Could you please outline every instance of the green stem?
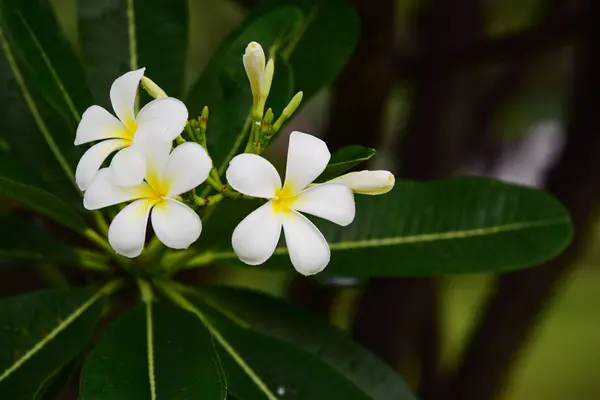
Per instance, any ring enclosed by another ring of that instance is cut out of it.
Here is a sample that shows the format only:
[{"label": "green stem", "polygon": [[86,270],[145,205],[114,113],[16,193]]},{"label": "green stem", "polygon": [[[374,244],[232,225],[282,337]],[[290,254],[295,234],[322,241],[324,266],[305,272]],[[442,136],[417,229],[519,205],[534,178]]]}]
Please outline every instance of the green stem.
[{"label": "green stem", "polygon": [[196,206],[203,207],[208,207],[213,205],[223,200],[224,196],[220,193],[215,195],[211,196],[200,197],[195,195],[194,198],[194,202]]},{"label": "green stem", "polygon": [[213,324],[206,315],[197,308],[188,300],[169,282],[157,282],[154,283],[158,289],[175,304],[197,316],[214,338],[242,369],[254,383],[266,396],[270,400],[278,400],[277,398],[260,377],[253,370]]},{"label": "green stem", "polygon": [[180,135],[178,136],[177,136],[175,140],[178,145],[186,143],[186,140]]}]

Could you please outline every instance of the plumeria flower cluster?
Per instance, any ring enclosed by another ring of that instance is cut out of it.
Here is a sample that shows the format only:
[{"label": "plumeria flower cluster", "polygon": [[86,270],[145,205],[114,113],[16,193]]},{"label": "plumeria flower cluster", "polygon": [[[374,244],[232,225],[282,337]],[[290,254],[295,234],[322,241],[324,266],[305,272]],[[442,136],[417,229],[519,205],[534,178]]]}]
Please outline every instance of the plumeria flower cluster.
[{"label": "plumeria flower cluster", "polygon": [[[241,261],[250,265],[262,264],[272,256],[279,242],[282,231],[291,261],[298,272],[308,276],[322,271],[330,261],[330,251],[326,239],[318,229],[304,214],[320,217],[342,226],[350,225],[356,216],[354,194],[382,194],[392,189],[395,177],[387,171],[366,171],[352,172],[323,183],[314,183],[326,168],[331,156],[325,142],[314,136],[300,132],[292,132],[290,136],[285,176],[283,183],[274,166],[260,155],[273,136],[297,109],[302,98],[302,91],[295,95],[276,122],[271,109],[264,111],[274,74],[274,60],[266,60],[263,49],[257,42],[251,42],[242,58],[253,95],[252,123],[245,152],[232,158],[225,173],[227,181],[224,185],[206,149],[206,127],[208,108],[204,110],[200,118],[188,121],[188,110],[180,100],[170,97],[157,85],[144,75],[145,69],[128,72],[114,81],[110,90],[110,98],[115,116],[100,106],[91,106],[83,115],[76,134],[75,145],[96,142],[83,155],[76,169],[76,182],[84,194],[84,207],[90,211],[125,203],[108,227],[108,242],[118,254],[132,258],[139,256],[144,250],[148,219],[158,240],[171,249],[185,249],[199,239],[203,227],[197,208],[214,206],[222,199],[258,198],[267,201],[244,218],[232,232],[232,247]],[[136,113],[136,101],[140,84],[155,98]],[[212,197],[196,195],[195,189],[205,181],[218,193]],[[190,131],[187,142],[181,135]]]}]

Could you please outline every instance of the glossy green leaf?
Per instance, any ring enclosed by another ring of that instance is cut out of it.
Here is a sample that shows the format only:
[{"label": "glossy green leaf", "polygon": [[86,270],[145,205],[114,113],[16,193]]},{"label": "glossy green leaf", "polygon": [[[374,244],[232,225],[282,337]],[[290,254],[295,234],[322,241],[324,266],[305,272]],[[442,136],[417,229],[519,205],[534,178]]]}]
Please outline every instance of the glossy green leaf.
[{"label": "glossy green leaf", "polygon": [[151,1],[131,0],[114,1],[110,0],[79,0],[78,5],[79,29],[83,56],[90,85],[98,102],[104,106],[109,106],[109,90],[114,79],[129,70],[146,67],[146,74],[171,96],[180,97],[183,91],[185,64],[187,60],[188,24],[187,0],[155,0]]},{"label": "glossy green leaf", "polygon": [[323,182],[338,177],[360,163],[365,162],[376,154],[376,150],[357,145],[353,145],[342,148],[332,154],[331,158],[326,168],[321,175],[317,178],[317,182]]},{"label": "glossy green leaf", "polygon": [[86,223],[76,211],[62,200],[56,196],[41,189],[12,180],[0,175],[0,197],[6,197],[15,201],[31,209],[64,225],[77,232],[82,233],[86,227]]},{"label": "glossy green leaf", "polygon": [[[220,45],[191,91],[186,101],[191,116],[200,115],[202,108],[207,105],[210,110],[207,135],[208,147],[214,164],[223,174],[231,158],[238,153],[244,150],[249,130],[244,128],[252,106],[252,97],[248,80],[243,66],[242,59],[246,46],[252,41],[260,42],[267,53],[270,49],[281,45],[300,24],[302,15],[298,9],[293,7],[280,7],[249,19]],[[293,74],[285,62],[278,59],[275,63],[275,76],[267,105],[277,113],[282,110],[292,97]]]},{"label": "glossy green leaf", "polygon": [[166,303],[159,302],[148,305],[138,305],[121,316],[108,328],[86,361],[81,375],[80,400],[144,400],[225,399],[226,384],[224,375],[210,335],[198,319],[191,314]]},{"label": "glossy green leaf", "polygon": [[72,265],[77,263],[79,258],[73,249],[60,241],[44,230],[41,226],[37,226],[32,222],[14,215],[0,213],[0,261],[16,260],[49,261],[62,262],[67,263]]},{"label": "glossy green leaf", "polygon": [[[356,385],[368,398],[376,400],[399,399],[415,399],[407,385],[394,370],[350,339],[345,333],[330,325],[320,318],[298,307],[272,297],[247,290],[239,289],[210,287],[198,290],[199,299],[232,322],[241,324],[251,330],[287,343],[315,356]],[[324,391],[323,398],[335,398],[334,396],[326,397]]]},{"label": "glossy green leaf", "polygon": [[[541,191],[484,178],[460,178],[425,183],[408,181],[398,182],[391,192],[378,196],[356,196],[356,219],[347,227],[340,227],[317,218],[313,219],[328,240],[331,250],[331,261],[324,273],[357,276],[427,276],[466,273],[503,272],[525,268],[556,256],[569,244],[572,234],[572,225],[567,211],[555,198]],[[184,267],[193,266],[196,262],[225,261],[237,261],[227,238],[222,238],[219,246],[189,261]],[[285,247],[278,247],[266,266],[292,269]],[[231,221],[231,230],[242,217]],[[221,209],[211,218],[217,218]]]},{"label": "glossy green leaf", "polygon": [[344,0],[264,0],[264,4],[281,6],[286,5],[299,7],[305,15],[301,29],[297,31],[297,36],[293,38],[283,53],[295,74],[295,90],[304,92],[304,101],[308,100],[317,92],[333,82],[346,65],[354,50],[358,40],[360,28],[359,18],[353,8]]},{"label": "glossy green leaf", "polygon": [[67,364],[83,349],[90,339],[101,313],[104,288],[92,295],[89,291],[77,289],[52,289],[0,300],[0,387],[3,399],[33,399],[48,378],[55,374],[59,369]]},{"label": "glossy green leaf", "polygon": [[74,185],[73,175],[74,167],[83,150],[73,145],[76,126],[83,111],[90,103],[91,97],[86,87],[83,73],[69,44],[63,36],[50,5],[47,0],[1,0],[0,5],[0,42],[3,52],[0,62],[0,83],[3,89],[0,93],[0,136],[5,150],[19,157],[27,165],[36,169],[43,180],[53,186],[53,191],[71,199],[79,197]]}]

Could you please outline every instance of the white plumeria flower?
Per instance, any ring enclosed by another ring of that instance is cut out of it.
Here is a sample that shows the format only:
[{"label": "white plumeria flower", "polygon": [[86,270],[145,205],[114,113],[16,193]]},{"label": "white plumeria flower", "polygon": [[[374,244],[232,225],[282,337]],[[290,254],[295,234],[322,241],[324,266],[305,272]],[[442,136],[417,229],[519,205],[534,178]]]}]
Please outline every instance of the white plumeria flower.
[{"label": "white plumeria flower", "polygon": [[76,133],[75,145],[101,140],[85,152],[76,169],[76,182],[81,190],[87,190],[105,160],[113,152],[119,150],[112,160],[110,167],[111,176],[116,184],[126,186],[140,184],[143,180],[146,169],[146,153],[151,141],[163,141],[167,147],[184,129],[188,116],[187,108],[181,101],[170,97],[153,100],[146,105],[135,115],[135,104],[138,87],[145,70],[141,68],[127,73],[116,79],[110,88],[110,99],[117,118],[101,107],[96,105],[89,107],[83,114]]},{"label": "white plumeria flower", "polygon": [[117,253],[130,258],[136,257],[142,252],[145,240],[147,221],[150,214],[153,228],[159,240],[167,246],[176,249],[184,249],[197,240],[201,233],[202,225],[199,216],[189,207],[178,200],[179,195],[193,189],[206,180],[212,166],[212,162],[205,149],[200,144],[188,142],[178,146],[169,154],[169,147],[156,146],[147,161],[147,170],[144,182],[138,185],[126,187],[115,185],[108,168],[101,169],[84,195],[84,207],[90,211],[132,200],[136,200],[118,213],[109,227],[108,240]]},{"label": "white plumeria flower", "polygon": [[364,171],[351,172],[328,181],[328,183],[338,183],[348,186],[353,192],[358,194],[375,195],[383,194],[389,192],[394,187],[395,181],[395,177],[391,172],[383,170],[372,171],[368,170],[362,170]]},{"label": "white plumeria flower", "polygon": [[298,272],[304,275],[316,274],[324,269],[330,260],[330,251],[327,241],[313,223],[299,212],[303,212],[326,219],[342,226],[350,225],[355,215],[355,205],[352,191],[347,186],[336,183],[324,183],[307,188],[324,170],[330,158],[330,153],[324,141],[313,136],[299,132],[292,132],[289,143],[285,181],[283,187],[278,173],[272,164],[260,156],[252,154],[240,154],[232,160],[226,173],[228,182],[236,191],[251,196],[270,200],[247,216],[235,229],[232,236],[232,247],[242,262],[251,265],[257,265],[266,261],[273,253],[278,243],[282,227],[291,262]]}]

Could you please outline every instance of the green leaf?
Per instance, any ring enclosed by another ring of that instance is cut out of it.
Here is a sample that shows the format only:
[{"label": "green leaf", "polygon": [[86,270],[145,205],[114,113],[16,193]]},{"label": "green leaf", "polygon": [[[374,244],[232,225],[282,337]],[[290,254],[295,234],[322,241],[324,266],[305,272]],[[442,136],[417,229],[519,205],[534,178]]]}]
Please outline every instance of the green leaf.
[{"label": "green leaf", "polygon": [[352,168],[357,165],[368,160],[376,154],[376,150],[357,145],[353,145],[342,148],[332,154],[330,161],[323,173],[317,178],[316,182],[323,182],[338,177]]},{"label": "green leaf", "polygon": [[78,5],[79,28],[82,50],[90,85],[100,104],[108,107],[109,89],[113,81],[125,72],[142,67],[147,67],[146,74],[171,96],[180,97],[183,91],[185,66],[187,59],[188,27],[188,17],[187,0],[155,0],[151,1],[129,0],[116,1],[110,0],[79,0]]},{"label": "green leaf", "polygon": [[226,385],[218,356],[215,350],[211,336],[201,323],[191,314],[165,303],[159,302],[136,306],[119,317],[106,331],[84,365],[81,379],[80,400],[138,400],[156,399],[172,400],[195,399],[225,399]]},{"label": "green leaf", "polygon": [[[280,7],[247,20],[242,26],[235,31],[221,44],[192,89],[186,101],[191,116],[200,115],[202,108],[207,105],[210,110],[207,135],[209,151],[214,164],[222,174],[232,157],[243,150],[250,130],[244,128],[252,106],[252,96],[248,80],[241,60],[247,45],[252,41],[260,42],[267,53],[273,46],[279,46],[301,22],[302,14],[296,7]],[[285,62],[276,59],[275,68],[275,76],[272,87],[272,93],[267,102],[267,107],[272,107],[275,112],[281,111],[292,97],[293,74]]]},{"label": "green leaf", "polygon": [[73,265],[77,263],[79,258],[73,249],[61,242],[38,226],[31,222],[13,215],[0,213],[0,261],[15,260],[26,260],[63,262]]},{"label": "green leaf", "polygon": [[75,165],[83,150],[73,145],[76,127],[82,112],[89,105],[91,97],[84,82],[84,76],[70,45],[63,36],[49,2],[45,0],[1,0],[0,5],[0,43],[3,53],[0,59],[0,83],[3,89],[0,93],[0,137],[4,150],[20,158],[26,165],[35,169],[54,192],[74,202],[81,197],[79,191],[75,190],[73,173]]},{"label": "green leaf", "polygon": [[267,0],[262,3],[281,6],[286,5],[299,7],[303,12],[305,16],[302,27],[297,31],[297,35],[283,52],[295,74],[295,91],[304,91],[304,98],[305,102],[324,87],[332,83],[346,65],[352,54],[358,41],[360,29],[360,21],[354,9],[344,0]]},{"label": "green leaf", "polygon": [[4,196],[14,200],[39,213],[54,220],[59,223],[77,232],[82,233],[86,228],[86,223],[76,211],[56,196],[45,191],[4,177],[0,174],[0,196]]},{"label": "green leaf", "polygon": [[[224,317],[249,329],[285,342],[315,356],[352,382],[371,399],[415,399],[406,384],[394,370],[350,339],[345,333],[330,325],[320,318],[304,310],[272,297],[247,290],[211,287],[198,290],[199,298]],[[321,398],[337,398],[334,396],[326,397],[324,392]]]},{"label": "green leaf", "polygon": [[[331,261],[324,273],[357,276],[425,276],[470,273],[505,272],[529,267],[556,256],[569,244],[572,234],[572,225],[567,211],[555,198],[541,191],[484,178],[459,178],[424,183],[407,181],[399,182],[391,192],[378,196],[356,196],[356,219],[346,228],[315,218],[315,222],[328,240],[331,250]],[[183,267],[191,267],[197,262],[236,260],[229,241],[222,237],[219,246],[187,262]],[[285,247],[278,247],[266,266],[292,269]],[[238,221],[232,221],[232,228],[244,217],[240,215]],[[219,218],[218,210],[212,218]]]},{"label": "green leaf", "polygon": [[36,292],[0,300],[0,372],[0,392],[5,399],[32,399],[47,380],[61,368],[70,362],[84,347],[90,339],[101,313],[103,294],[115,285],[104,287],[91,296],[88,291],[79,289],[58,289]]}]

